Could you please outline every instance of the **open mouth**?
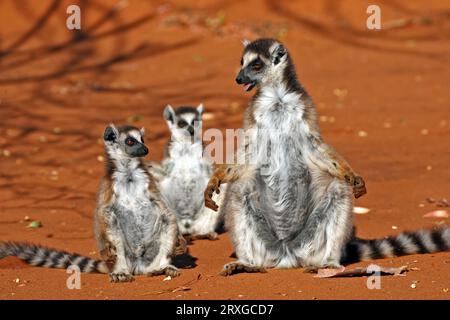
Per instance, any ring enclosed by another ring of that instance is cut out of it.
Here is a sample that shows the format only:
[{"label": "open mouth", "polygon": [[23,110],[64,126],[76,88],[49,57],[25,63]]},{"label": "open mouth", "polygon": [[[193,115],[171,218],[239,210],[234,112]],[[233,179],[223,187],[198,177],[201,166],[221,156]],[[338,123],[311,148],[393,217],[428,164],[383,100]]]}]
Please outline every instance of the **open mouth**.
[{"label": "open mouth", "polygon": [[249,91],[251,90],[255,87],[256,83],[255,82],[251,82],[249,83],[244,83],[244,89],[245,91]]}]

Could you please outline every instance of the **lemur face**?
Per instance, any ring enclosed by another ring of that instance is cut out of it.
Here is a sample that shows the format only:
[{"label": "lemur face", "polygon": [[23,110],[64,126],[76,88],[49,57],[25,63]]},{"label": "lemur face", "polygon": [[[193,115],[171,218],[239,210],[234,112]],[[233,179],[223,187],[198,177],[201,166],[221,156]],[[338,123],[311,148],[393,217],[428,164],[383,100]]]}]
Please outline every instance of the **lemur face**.
[{"label": "lemur face", "polygon": [[132,126],[125,125],[118,128],[111,124],[105,129],[104,136],[104,142],[108,152],[111,156],[120,157],[142,157],[148,154],[148,149],[144,143],[144,128],[140,129]]},{"label": "lemur face", "polygon": [[163,114],[165,119],[172,134],[172,139],[179,139],[196,140],[200,138],[200,129],[202,128],[202,124],[203,104],[201,104],[196,108],[188,106],[182,106],[174,110],[171,105],[167,105],[165,109]]},{"label": "lemur face", "polygon": [[253,42],[245,41],[243,43],[245,47],[243,55],[241,59],[241,68],[236,78],[236,83],[244,85],[244,90],[249,91],[259,84],[265,83],[282,76],[283,65],[286,60],[287,53],[282,44],[272,39],[259,39]]}]

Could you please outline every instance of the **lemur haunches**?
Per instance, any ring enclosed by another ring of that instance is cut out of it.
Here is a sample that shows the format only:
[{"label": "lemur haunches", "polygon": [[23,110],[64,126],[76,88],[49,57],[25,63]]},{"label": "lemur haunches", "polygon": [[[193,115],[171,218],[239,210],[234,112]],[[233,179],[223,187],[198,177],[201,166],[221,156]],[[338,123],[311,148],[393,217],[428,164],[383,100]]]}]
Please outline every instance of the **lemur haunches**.
[{"label": "lemur haunches", "polygon": [[[108,273],[111,282],[125,282],[133,280],[133,275],[155,275],[164,274],[172,276],[180,275],[178,269],[171,264],[171,258],[174,254],[179,240],[175,214],[162,201],[154,179],[143,163],[142,157],[148,154],[148,149],[144,143],[144,130],[129,126],[124,126],[117,128],[111,124],[106,129],[104,133],[104,140],[106,155],[106,170],[105,175],[101,181],[97,197],[97,205],[94,217],[94,229],[99,251],[103,260],[96,260],[86,257],[32,244],[15,242],[5,242],[0,244],[0,258],[7,256],[15,256],[32,265],[53,268],[66,268],[72,265],[78,266],[82,272],[91,272]],[[181,246],[177,253],[185,251]]]},{"label": "lemur haunches", "polygon": [[216,211],[218,207],[211,197],[220,190],[220,184],[227,183],[227,188],[220,212],[225,216],[225,224],[234,245],[237,261],[226,264],[220,274],[227,275],[240,271],[253,272],[264,272],[266,268],[284,268],[303,267],[314,269],[327,267],[338,268],[342,263],[408,254],[444,251],[450,249],[450,229],[446,227],[433,231],[423,230],[375,240],[364,240],[353,237],[352,190],[355,197],[359,197],[366,193],[365,182],[334,149],[323,141],[320,134],[314,105],[309,95],[297,80],[296,72],[287,49],[275,39],[261,39],[251,42],[246,42],[236,83],[243,84],[246,91],[257,88],[244,116],[244,130],[256,130],[245,149],[246,154],[256,150],[252,164],[241,165],[231,164],[217,165],[205,191],[205,204]]},{"label": "lemur haunches", "polygon": [[212,164],[203,154],[203,143],[201,135],[202,123],[203,105],[201,104],[196,108],[189,106],[182,106],[175,109],[167,104],[163,114],[171,133],[171,138],[166,148],[165,159],[161,162],[164,174],[160,181],[161,193],[167,204],[177,215],[177,220],[180,232],[188,238],[193,239],[207,238],[213,240],[217,238],[216,228],[221,217],[214,211],[206,207],[204,203],[204,191],[212,173]]}]

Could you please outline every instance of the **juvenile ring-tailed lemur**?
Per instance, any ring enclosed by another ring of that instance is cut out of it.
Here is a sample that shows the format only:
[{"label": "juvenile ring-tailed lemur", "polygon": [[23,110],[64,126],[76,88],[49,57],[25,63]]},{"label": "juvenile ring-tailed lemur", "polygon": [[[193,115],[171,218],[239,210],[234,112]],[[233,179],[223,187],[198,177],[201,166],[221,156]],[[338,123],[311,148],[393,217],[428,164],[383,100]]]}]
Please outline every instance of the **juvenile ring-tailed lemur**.
[{"label": "juvenile ring-tailed lemur", "polygon": [[196,108],[185,105],[174,110],[171,105],[166,106],[163,114],[171,133],[171,138],[166,148],[165,157],[162,163],[164,175],[160,182],[161,193],[167,204],[176,214],[180,232],[192,239],[204,238],[217,239],[217,234],[215,230],[219,221],[219,214],[205,206],[203,193],[212,173],[212,164],[203,154],[203,143],[201,134],[202,124],[203,105],[201,104]]},{"label": "juvenile ring-tailed lemur", "polygon": [[143,163],[142,157],[148,154],[148,149],[144,144],[144,130],[129,126],[124,126],[117,128],[111,124],[106,129],[104,133],[104,140],[106,155],[106,172],[104,177],[101,181],[97,197],[97,206],[94,218],[94,229],[100,254],[103,260],[97,260],[32,244],[12,242],[2,243],[0,247],[0,258],[10,255],[15,256],[32,265],[53,268],[66,268],[71,265],[76,265],[84,272],[92,272],[109,273],[110,281],[115,282],[133,281],[133,275],[143,274],[148,275],[164,274],[175,276],[179,274],[178,269],[171,264],[171,257],[174,253],[178,237],[178,232],[175,215],[161,200],[160,195],[153,178]]},{"label": "juvenile ring-tailed lemur", "polygon": [[423,230],[375,240],[361,240],[352,236],[352,187],[355,198],[367,193],[363,179],[356,174],[344,159],[322,140],[316,118],[316,111],[311,98],[297,80],[295,69],[288,52],[282,44],[272,39],[260,39],[253,42],[246,42],[239,73],[235,82],[242,84],[247,92],[256,87],[257,91],[247,109],[243,128],[256,130],[245,149],[246,154],[256,149],[256,161],[250,165],[218,165],[205,191],[205,204],[216,211],[218,207],[210,197],[219,189],[221,183],[228,183],[221,211],[225,218],[225,224],[234,245],[237,261],[226,264],[220,274],[228,275],[238,271],[256,272],[271,268],[305,267],[310,268],[337,267],[346,262],[421,253],[450,250],[450,228],[446,227],[433,231]]}]

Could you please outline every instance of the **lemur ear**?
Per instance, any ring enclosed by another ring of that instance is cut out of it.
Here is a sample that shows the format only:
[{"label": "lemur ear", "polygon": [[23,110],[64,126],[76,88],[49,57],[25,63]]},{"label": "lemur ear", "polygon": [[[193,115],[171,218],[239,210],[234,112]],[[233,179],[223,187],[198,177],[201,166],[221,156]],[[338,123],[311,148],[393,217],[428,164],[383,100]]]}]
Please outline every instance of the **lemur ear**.
[{"label": "lemur ear", "polygon": [[196,109],[200,116],[201,114],[202,116],[204,109],[203,103],[200,103],[197,108],[198,109]]},{"label": "lemur ear", "polygon": [[164,117],[168,123],[173,124],[174,124],[175,118],[175,114],[174,110],[170,104],[168,104],[165,108],[163,114]]},{"label": "lemur ear", "polygon": [[277,65],[286,54],[287,51],[286,50],[282,44],[279,44],[274,50],[272,56],[272,60],[275,66],[276,65]]},{"label": "lemur ear", "polygon": [[105,130],[103,138],[104,138],[104,141],[115,141],[119,135],[117,128],[111,123]]},{"label": "lemur ear", "polygon": [[143,137],[145,134],[145,129],[143,126],[140,130],[141,137]]},{"label": "lemur ear", "polygon": [[251,41],[246,39],[244,39],[240,41],[242,42],[242,43],[245,48],[249,43],[250,45]]}]

